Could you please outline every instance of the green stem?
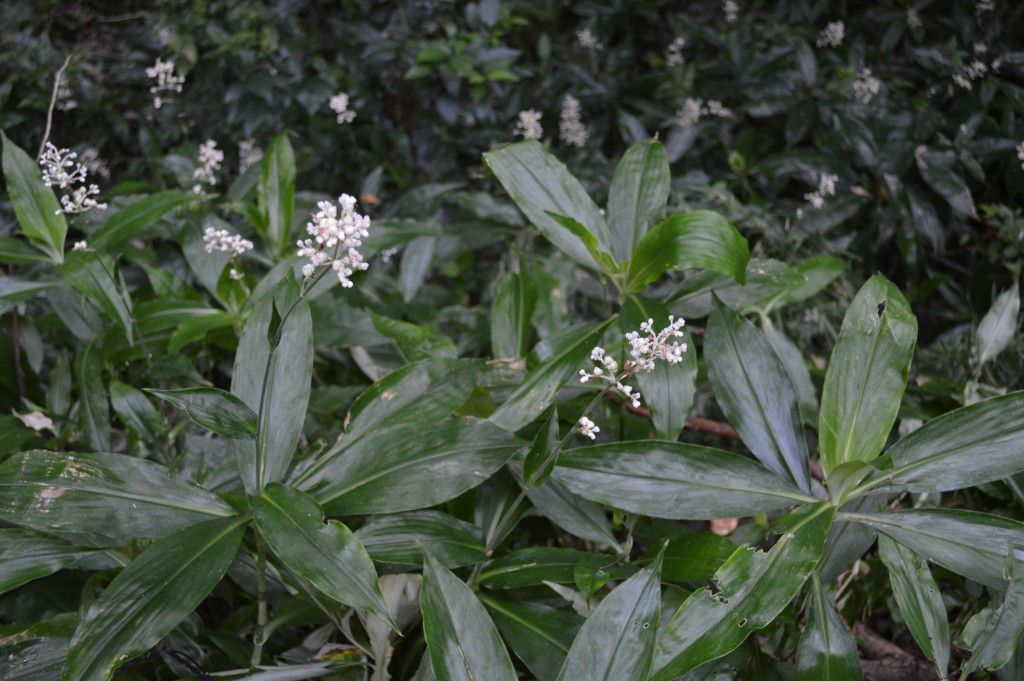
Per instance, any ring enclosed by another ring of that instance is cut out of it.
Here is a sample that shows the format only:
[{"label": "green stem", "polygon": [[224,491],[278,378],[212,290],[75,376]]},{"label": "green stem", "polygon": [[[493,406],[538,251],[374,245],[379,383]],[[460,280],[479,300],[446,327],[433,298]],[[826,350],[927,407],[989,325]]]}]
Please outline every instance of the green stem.
[{"label": "green stem", "polygon": [[266,543],[258,529],[255,530],[257,545],[257,620],[253,635],[253,641],[254,645],[250,663],[253,670],[261,662],[264,644],[267,638],[266,627],[268,620],[266,577]]}]

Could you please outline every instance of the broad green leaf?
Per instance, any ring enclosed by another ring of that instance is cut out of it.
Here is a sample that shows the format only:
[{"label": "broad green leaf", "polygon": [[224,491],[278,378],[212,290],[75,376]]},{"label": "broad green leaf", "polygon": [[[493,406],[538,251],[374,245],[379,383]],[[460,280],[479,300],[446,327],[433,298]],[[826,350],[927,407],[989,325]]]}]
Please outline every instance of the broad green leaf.
[{"label": "broad green leaf", "polygon": [[121,420],[136,436],[149,443],[155,443],[166,438],[165,429],[163,419],[158,411],[146,397],[144,393],[122,382],[112,379],[109,385],[111,404],[116,414]]},{"label": "broad green leaf", "polygon": [[610,277],[620,273],[622,269],[611,255],[603,249],[593,233],[575,219],[549,211],[545,211],[548,215],[582,242],[590,255],[598,265],[601,270]]},{"label": "broad green leaf", "polygon": [[480,574],[480,583],[492,589],[515,589],[524,587],[541,585],[545,581],[564,584],[572,584],[574,569],[578,563],[592,555],[585,551],[555,547],[532,547],[514,551],[485,564]]},{"label": "broad green leaf", "polygon": [[800,285],[803,277],[786,264],[775,259],[750,259],[747,265],[743,285],[731,277],[711,270],[701,270],[686,274],[682,282],[674,287],[674,292],[666,301],[666,305],[675,313],[686,318],[701,318],[710,316],[713,308],[713,296],[717,296],[729,308],[737,310],[755,306],[764,308],[786,291]]},{"label": "broad green leaf", "polygon": [[856,643],[842,618],[837,611],[834,596],[830,593],[826,594],[819,578],[815,576],[812,581],[813,589],[808,605],[807,623],[801,635],[797,651],[794,681],[861,681],[863,677]]},{"label": "broad green leaf", "polygon": [[789,479],[805,492],[810,492],[807,445],[801,431],[795,391],[783,365],[766,337],[751,323],[717,301],[707,327],[704,346],[709,379],[728,422],[732,424],[758,460],[776,473]]},{"label": "broad green leaf", "polygon": [[978,512],[935,508],[879,513],[844,513],[846,518],[870,525],[920,555],[951,570],[995,589],[1006,589],[1006,584],[1002,571],[1012,547],[1024,545],[1024,524],[1010,519]]},{"label": "broad green leaf", "polygon": [[980,322],[976,333],[977,359],[978,363],[982,364],[998,355],[1011,341],[1017,330],[1020,305],[1019,285],[1016,283],[997,297],[992,306]]},{"label": "broad green leaf", "polygon": [[1010,582],[1004,585],[1006,591],[998,608],[987,607],[972,617],[968,622],[963,633],[964,645],[972,651],[972,656],[962,668],[960,678],[968,678],[972,671],[983,668],[991,670],[999,669],[1010,661],[1024,634],[1024,567],[1016,555],[1010,554],[1007,559],[1005,574]]},{"label": "broad green leaf", "polygon": [[97,550],[79,546],[59,538],[24,530],[10,529],[1,529],[0,534],[0,593],[4,593],[27,582],[49,575],[84,557],[94,554]]},{"label": "broad green leaf", "polygon": [[36,450],[14,455],[0,466],[0,519],[40,531],[67,531],[93,533],[120,541],[126,541],[142,537],[159,537],[188,525],[214,517],[225,517],[233,514],[230,508],[216,497],[159,464],[119,454],[95,453],[65,454]]},{"label": "broad green leaf", "polygon": [[30,625],[7,625],[0,628],[0,637],[3,641],[3,654],[0,658],[0,677],[7,681],[51,681],[59,677],[78,620],[77,613],[63,613],[55,616],[48,620]]},{"label": "broad green leaf", "polygon": [[524,485],[529,488],[537,488],[547,480],[554,468],[557,458],[553,456],[558,440],[558,416],[556,406],[551,406],[549,414],[535,436],[533,443],[523,463],[523,477]]},{"label": "broad green leaf", "polygon": [[168,345],[168,352],[174,354],[187,344],[200,340],[205,337],[207,333],[216,329],[228,327],[234,325],[239,319],[233,315],[219,311],[212,311],[208,314],[197,315],[185,320],[174,329]]},{"label": "broad green leaf", "polygon": [[294,200],[296,169],[293,149],[286,131],[274,138],[268,146],[262,162],[262,170],[257,187],[258,199],[258,207],[266,227],[266,235],[271,251],[279,257],[283,255],[287,247],[291,247],[291,223],[294,210]]},{"label": "broad green leaf", "polygon": [[667,153],[658,140],[644,140],[631,145],[616,166],[609,190],[608,203],[608,220],[611,233],[611,253],[619,261],[628,260],[636,246],[647,232],[652,224],[659,222],[665,210],[670,188],[670,171]]},{"label": "broad green leaf", "polygon": [[517,676],[504,644],[487,612],[470,588],[427,553],[425,557],[423,586],[420,594],[424,634],[431,657],[433,672],[438,681],[516,681]]},{"label": "broad green leaf", "polygon": [[9,264],[24,264],[36,262],[45,262],[49,260],[47,256],[41,254],[28,243],[21,239],[14,237],[2,236],[0,239],[0,263]]},{"label": "broad green leaf", "polygon": [[383,516],[372,520],[358,530],[356,535],[373,559],[380,562],[420,565],[423,561],[423,550],[427,551],[446,567],[452,568],[478,563],[485,559],[484,540],[480,528],[438,511],[421,511],[417,512]]},{"label": "broad green leaf", "polygon": [[311,494],[333,515],[388,513],[426,508],[448,500],[480,484],[507,462],[523,443],[485,421],[473,418],[451,418],[432,424],[416,422],[399,424],[367,434],[336,456],[310,468],[302,477],[300,487]]},{"label": "broad green leaf", "polygon": [[65,261],[58,269],[73,287],[96,305],[112,321],[119,322],[128,340],[133,341],[131,300],[127,292],[121,289],[116,280],[117,272],[113,259],[106,255],[92,251],[69,252]]},{"label": "broad green leaf", "polygon": [[710,519],[749,516],[801,502],[817,501],[761,465],[742,456],[715,449],[679,443],[652,441],[638,441],[586,447],[563,452],[552,478],[574,493],[588,499],[652,517],[676,519]]},{"label": "broad green leaf", "polygon": [[154,300],[141,303],[134,309],[141,334],[146,337],[171,329],[175,329],[185,322],[192,319],[206,316],[224,314],[221,310],[211,308],[200,301],[173,299]]},{"label": "broad green leaf", "polygon": [[[311,314],[307,303],[301,302],[283,322],[280,345],[272,353],[266,332],[273,316],[274,296],[267,295],[255,305],[243,329],[236,355],[230,390],[257,414],[258,433],[256,442],[236,442],[232,444],[246,491],[253,495],[267,483],[281,480],[289,467],[305,421],[310,392],[314,359]],[[285,308],[292,298],[282,294],[277,302]],[[289,278],[287,287],[294,294],[294,283]]]},{"label": "broad green leaf", "polygon": [[140,199],[113,214],[92,236],[89,242],[91,247],[107,253],[117,253],[130,240],[148,228],[171,210],[187,203],[203,201],[203,197],[194,193],[177,190],[170,190],[156,193]]},{"label": "broad green leaf", "polygon": [[408,243],[402,253],[399,271],[398,283],[402,296],[403,301],[407,303],[415,299],[422,289],[431,270],[438,241],[436,236],[420,236]]},{"label": "broad green leaf", "polygon": [[6,188],[21,230],[32,244],[48,255],[49,259],[58,265],[64,261],[64,243],[67,232],[67,223],[53,190],[44,184],[39,166],[29,155],[8,139],[4,132],[0,130],[0,137],[3,143],[2,164]]},{"label": "broad green leaf", "polygon": [[149,650],[198,607],[220,580],[234,558],[242,539],[248,521],[244,516],[212,520],[187,527],[156,542],[129,564],[110,584],[88,610],[73,639],[62,677],[62,681],[107,681],[124,662]]},{"label": "broad green leaf", "polygon": [[31,281],[11,276],[0,276],[0,310],[6,311],[10,304],[29,299],[50,288],[61,285],[60,281]]},{"label": "broad green leaf", "polygon": [[492,355],[496,358],[505,358],[522,357],[526,356],[530,325],[537,300],[537,292],[533,278],[521,273],[511,271],[506,273],[497,284],[491,311],[491,337]]},{"label": "broad green leaf", "polygon": [[596,270],[599,268],[581,241],[550,216],[547,211],[574,218],[593,233],[602,249],[608,252],[611,248],[610,229],[599,209],[576,178],[571,175],[562,163],[544,149],[538,142],[533,140],[507,145],[483,154],[484,160],[517,205],[527,217],[554,245],[579,263]]},{"label": "broad green leaf", "polygon": [[930,421],[892,446],[883,457],[872,463],[882,471],[864,482],[861,487],[878,491],[934,492],[964,488],[1009,476],[1024,469],[1024,460],[1020,457],[1019,444],[1024,434],[1024,392],[1016,392],[982,401],[947,413]]},{"label": "broad green leaf", "polygon": [[950,650],[950,639],[947,615],[940,591],[925,561],[919,559],[912,550],[882,534],[878,538],[879,556],[887,568],[892,589],[901,614],[916,641],[929,660],[933,663],[940,678],[946,677],[949,664]]},{"label": "broad green leaf", "polygon": [[711,579],[724,563],[735,552],[735,545],[729,538],[708,532],[695,532],[672,538],[665,552],[662,576],[664,581],[687,582],[694,582]]},{"label": "broad green leaf", "polygon": [[848,310],[828,366],[821,401],[819,420],[819,443],[826,475],[842,464],[854,461],[869,462],[876,458],[884,445],[897,415],[906,384],[917,335],[917,321],[900,291],[882,275],[874,275],[860,290]]},{"label": "broad green leaf", "polygon": [[915,154],[918,169],[923,179],[937,194],[945,199],[953,210],[960,216],[967,216],[978,219],[971,193],[961,174],[956,169],[956,154],[952,151],[926,151],[920,154]]},{"label": "broad green leaf", "polygon": [[671,216],[660,223],[644,236],[633,253],[627,277],[627,291],[640,292],[650,283],[658,280],[665,271],[672,269],[684,269],[705,268],[731,276],[741,284],[745,282],[745,271],[750,258],[747,240],[720,214],[706,210],[693,210]]},{"label": "broad green leaf", "polygon": [[722,656],[739,646],[751,632],[771,624],[798,592],[819,560],[835,510],[823,502],[798,509],[801,516],[767,553],[745,546],[740,547],[716,574],[717,590],[714,594],[705,588],[693,593],[680,607],[659,635],[655,651],[655,659],[650,681],[670,681],[705,662]]},{"label": "broad green leaf", "polygon": [[792,271],[802,277],[802,282],[791,285],[768,303],[765,307],[767,312],[782,306],[802,301],[818,293],[846,269],[846,262],[838,257],[830,255],[820,255],[811,257],[792,267]]},{"label": "broad green leaf", "polygon": [[651,668],[660,614],[660,578],[662,558],[660,554],[649,568],[644,568],[615,588],[600,604],[587,619],[574,640],[558,677],[558,681],[627,681],[646,678]]},{"label": "broad green leaf", "polygon": [[75,359],[75,371],[78,384],[79,402],[79,417],[82,421],[86,441],[95,451],[110,451],[110,415],[106,391],[102,378],[103,364],[99,351],[91,340],[79,353]]},{"label": "broad green leaf", "polygon": [[796,393],[797,405],[802,421],[805,426],[816,428],[818,423],[818,402],[814,385],[812,381],[806,360],[798,347],[782,330],[775,328],[765,316],[762,330],[782,364],[786,374]]},{"label": "broad green leaf", "polygon": [[598,343],[602,334],[613,319],[595,323],[575,326],[565,330],[556,337],[542,341],[533,352],[550,356],[530,371],[522,383],[515,389],[510,397],[491,416],[489,420],[496,425],[511,432],[519,430],[538,416],[553,402],[559,388],[585,364],[592,350]]},{"label": "broad green leaf", "polygon": [[536,601],[501,600],[480,595],[480,599],[488,609],[498,629],[511,649],[526,665],[539,681],[555,681],[575,636],[583,623],[583,619],[572,610],[560,609]]},{"label": "broad green leaf", "polygon": [[174,390],[145,389],[145,391],[158,397],[187,412],[190,418],[199,425],[225,437],[239,439],[255,439],[257,432],[256,414],[238,398],[228,392],[215,388],[203,387]]},{"label": "broad green leaf", "polygon": [[[669,441],[677,440],[684,427],[693,404],[698,370],[696,349],[689,331],[683,328],[684,336],[678,341],[688,347],[681,362],[671,366],[664,362],[656,362],[653,371],[636,373],[634,379],[639,387],[644,402],[651,414],[651,419],[659,438]],[[622,306],[620,324],[624,333],[638,330],[641,322],[654,318],[656,330],[669,326],[668,310],[658,302],[636,295],[630,295]]]},{"label": "broad green leaf", "polygon": [[323,511],[314,499],[301,492],[277,483],[270,483],[260,496],[250,496],[249,502],[257,528],[280,560],[326,595],[340,603],[368,610],[382,620],[395,626],[382,596],[373,562],[353,532],[340,522],[332,520],[324,524]]}]

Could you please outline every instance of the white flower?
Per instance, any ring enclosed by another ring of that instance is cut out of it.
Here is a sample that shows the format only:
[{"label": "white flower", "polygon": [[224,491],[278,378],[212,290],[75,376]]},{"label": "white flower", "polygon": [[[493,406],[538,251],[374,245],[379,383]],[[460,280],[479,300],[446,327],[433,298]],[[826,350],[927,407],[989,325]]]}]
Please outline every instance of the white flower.
[{"label": "white flower", "polygon": [[329,106],[337,115],[337,123],[342,124],[351,123],[356,117],[356,112],[349,110],[350,98],[347,93],[339,93],[330,98]]},{"label": "white flower", "polygon": [[906,23],[909,29],[919,28],[923,25],[918,11],[914,8],[908,8],[906,11]]},{"label": "white flower", "polygon": [[525,140],[537,140],[542,138],[543,130],[540,121],[542,114],[532,108],[518,113],[518,120],[514,134],[522,135]]},{"label": "white flower", "polygon": [[311,261],[302,268],[304,276],[308,278],[314,276],[318,267],[329,265],[334,269],[343,287],[352,287],[353,283],[350,278],[355,271],[369,269],[357,248],[362,245],[362,239],[369,236],[370,218],[355,212],[356,198],[343,193],[337,200],[341,207],[340,218],[337,207],[332,202],[322,201],[318,203],[319,210],[307,225],[307,233],[314,238],[297,241],[298,255]]},{"label": "white flower", "polygon": [[88,172],[106,178],[110,178],[110,172],[106,162],[99,158],[99,153],[97,149],[90,147],[83,150],[80,155],[81,163],[87,168]]},{"label": "white flower", "polygon": [[979,60],[974,60],[965,69],[967,76],[972,80],[978,79],[984,76],[984,75],[988,70],[988,66]]},{"label": "white flower", "polygon": [[244,173],[247,169],[261,161],[264,153],[253,138],[241,140],[238,144],[239,168],[239,174]]},{"label": "white flower", "polygon": [[234,280],[240,280],[244,278],[244,273],[232,267],[229,272],[229,277]]},{"label": "white flower", "polygon": [[231,234],[228,230],[224,229],[219,230],[213,227],[207,227],[204,232],[205,251],[209,253],[216,251],[229,253],[232,261],[236,255],[240,255],[254,248],[253,242],[236,234]]},{"label": "white flower", "polygon": [[684,102],[681,108],[676,112],[676,116],[683,127],[689,127],[698,122],[705,110],[703,106],[703,99],[688,97]]},{"label": "white flower", "polygon": [[150,94],[154,95],[154,108],[160,109],[164,101],[157,93],[170,91],[180,93],[185,80],[183,76],[179,76],[174,73],[175,64],[172,60],[164,61],[158,58],[152,67],[146,68],[145,73],[151,79],[155,79],[156,83],[149,88]]},{"label": "white flower", "polygon": [[719,100],[708,100],[705,112],[708,115],[726,118],[733,118],[734,116],[733,112],[722,104]]},{"label": "white flower", "polygon": [[579,431],[581,435],[588,437],[592,439],[596,439],[596,433],[600,432],[600,428],[591,420],[584,416],[579,419],[578,424]]},{"label": "white flower", "polygon": [[835,195],[836,191],[836,183],[838,179],[837,175],[825,173],[821,176],[817,190],[812,193],[805,194],[804,199],[810,202],[813,207],[820,210],[825,206],[825,197]]},{"label": "white flower", "polygon": [[66,81],[66,77],[62,75],[58,84],[56,101],[58,110],[69,111],[78,107],[78,103],[73,98],[73,93]]},{"label": "white flower", "polygon": [[581,120],[580,101],[568,93],[562,100],[559,129],[561,141],[577,147],[582,147],[587,143],[588,133]]},{"label": "white flower", "polygon": [[822,31],[816,43],[816,47],[837,47],[842,44],[845,34],[845,26],[844,21],[837,21],[829,22]]},{"label": "white flower", "polygon": [[961,74],[957,73],[952,76],[954,83],[963,89],[972,90],[972,85],[969,79]]},{"label": "white flower", "polygon": [[722,7],[725,19],[726,22],[730,24],[734,23],[738,20],[739,10],[740,9],[738,3],[733,0],[724,0]]},{"label": "white flower", "polygon": [[604,46],[597,38],[589,28],[584,28],[577,31],[576,34],[577,40],[580,46],[586,49],[592,49],[596,51],[603,49]]},{"label": "white flower", "polygon": [[671,67],[682,65],[685,61],[682,51],[686,44],[685,38],[681,36],[677,36],[672,42],[667,49],[666,54],[666,64]]},{"label": "white flower", "polygon": [[995,7],[995,3],[994,0],[978,0],[975,5],[976,16],[980,17],[980,15],[986,12],[994,11]]},{"label": "white flower", "polygon": [[1022,168],[1024,168],[1024,141],[1021,141],[1015,148],[1018,160],[1022,161]]},{"label": "white flower", "polygon": [[881,86],[881,81],[871,75],[871,69],[864,68],[858,74],[853,84],[854,95],[857,100],[864,104],[870,103],[871,99],[880,92]]},{"label": "white flower", "polygon": [[202,165],[194,170],[193,177],[198,182],[193,188],[193,192],[198,193],[202,192],[201,182],[213,185],[217,183],[215,173],[219,170],[224,159],[224,152],[217,149],[217,144],[213,139],[209,139],[200,146],[198,160]]},{"label": "white flower", "polygon": [[73,244],[72,251],[82,251],[87,250],[88,246],[87,247],[87,242],[83,240],[84,241],[78,241]]},{"label": "white flower", "polygon": [[[96,184],[84,185],[87,174],[86,168],[83,164],[76,162],[77,154],[67,149],[59,149],[51,143],[47,141],[43,154],[39,160],[42,167],[42,178],[47,186],[57,187],[63,190],[71,189],[71,195],[65,194],[60,197],[62,208],[57,210],[56,214],[67,213],[71,214],[80,213],[93,209],[106,209],[108,204],[97,202],[93,197],[101,192]],[[80,183],[84,186],[74,188],[73,185]]]}]

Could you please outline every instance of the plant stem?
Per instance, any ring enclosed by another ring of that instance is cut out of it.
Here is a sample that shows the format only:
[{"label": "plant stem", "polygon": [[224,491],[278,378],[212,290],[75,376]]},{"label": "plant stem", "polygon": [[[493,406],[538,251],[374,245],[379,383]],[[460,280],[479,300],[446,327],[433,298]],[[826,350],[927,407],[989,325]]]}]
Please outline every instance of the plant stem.
[{"label": "plant stem", "polygon": [[253,635],[253,641],[254,645],[250,664],[253,669],[261,662],[263,649],[266,638],[266,627],[268,620],[268,616],[266,592],[266,543],[258,529],[255,530],[257,546],[257,620]]}]

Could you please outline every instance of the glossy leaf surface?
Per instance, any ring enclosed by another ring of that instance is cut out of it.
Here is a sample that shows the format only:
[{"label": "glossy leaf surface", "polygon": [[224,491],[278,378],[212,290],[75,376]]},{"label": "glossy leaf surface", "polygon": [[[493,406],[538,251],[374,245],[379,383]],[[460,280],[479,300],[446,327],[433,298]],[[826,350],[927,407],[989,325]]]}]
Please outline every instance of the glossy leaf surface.
[{"label": "glossy leaf surface", "polygon": [[1020,305],[1020,298],[1019,287],[1016,283],[998,296],[990,309],[982,319],[977,330],[977,360],[980,365],[995,357],[1007,347],[1017,330]]},{"label": "glossy leaf surface", "polygon": [[113,260],[104,254],[89,251],[68,252],[65,262],[57,268],[73,287],[96,305],[111,320],[119,323],[130,343],[133,337],[131,301],[127,293],[121,291],[116,280],[116,267]]},{"label": "glossy leaf surface", "polygon": [[271,249],[280,256],[287,246],[291,246],[291,223],[293,214],[296,170],[294,153],[287,133],[282,133],[273,139],[269,145],[263,159],[261,173],[257,186],[258,206],[266,226],[266,235]]},{"label": "glossy leaf surface", "polygon": [[963,633],[964,644],[972,651],[972,656],[962,668],[961,678],[967,678],[972,671],[983,668],[992,670],[1001,668],[1010,661],[1024,634],[1024,566],[1016,555],[1010,555],[1007,561],[1006,571],[1009,583],[1005,585],[1006,590],[1001,603],[997,608],[987,607],[969,620]]},{"label": "glossy leaf surface", "polygon": [[187,412],[190,418],[199,425],[225,437],[237,439],[255,439],[257,431],[256,414],[236,396],[220,389],[207,387],[199,387],[176,390],[165,390],[149,389],[145,391],[156,396]]},{"label": "glossy leaf surface", "polygon": [[806,617],[807,621],[802,633],[797,651],[794,681],[861,681],[863,677],[856,643],[842,618],[837,611],[834,597],[824,590],[819,580],[815,579]]},{"label": "glossy leaf surface", "polygon": [[96,550],[75,545],[62,539],[29,531],[3,528],[0,532],[0,593],[4,593],[27,582],[53,573],[83,557],[93,554]]},{"label": "glossy leaf surface", "polygon": [[373,519],[355,533],[374,561],[420,565],[423,561],[423,550],[427,551],[446,567],[450,568],[474,564],[485,559],[484,540],[480,528],[438,511],[421,511],[412,513],[388,515]]},{"label": "glossy leaf surface", "polygon": [[486,563],[480,574],[481,584],[493,589],[511,589],[539,585],[546,581],[565,584],[572,584],[574,569],[579,562],[589,557],[591,553],[574,549],[555,547],[531,547],[514,551]]},{"label": "glossy leaf surface", "polygon": [[89,241],[90,246],[100,251],[109,253],[120,251],[127,242],[138,235],[160,219],[167,213],[179,206],[203,200],[201,195],[185,191],[171,190],[155,193],[138,200],[115,213],[94,233]]},{"label": "glossy leaf surface", "polygon": [[496,288],[491,314],[491,343],[493,357],[500,358],[525,357],[528,348],[527,344],[530,328],[530,324],[537,301],[537,290],[532,278],[522,273],[509,271],[499,281]]},{"label": "glossy leaf surface", "polygon": [[497,627],[513,652],[522,660],[539,681],[555,681],[575,636],[585,620],[569,609],[559,609],[537,601],[502,600],[481,596],[481,600],[487,608]]},{"label": "glossy leaf surface", "polygon": [[671,175],[667,155],[662,144],[656,140],[645,140],[631,145],[616,166],[609,189],[608,204],[608,220],[611,232],[611,254],[620,261],[629,259],[635,247],[647,232],[652,224],[659,222],[664,212],[669,195]]},{"label": "glossy leaf surface", "polygon": [[7,191],[21,230],[31,243],[47,254],[55,264],[63,263],[64,243],[68,226],[60,205],[52,189],[44,184],[39,166],[28,154],[12,142],[4,132],[0,131],[3,146],[2,157],[3,172]]}]

